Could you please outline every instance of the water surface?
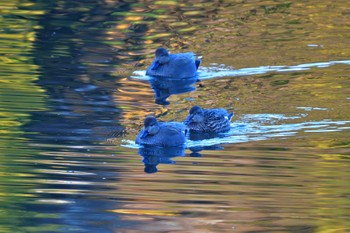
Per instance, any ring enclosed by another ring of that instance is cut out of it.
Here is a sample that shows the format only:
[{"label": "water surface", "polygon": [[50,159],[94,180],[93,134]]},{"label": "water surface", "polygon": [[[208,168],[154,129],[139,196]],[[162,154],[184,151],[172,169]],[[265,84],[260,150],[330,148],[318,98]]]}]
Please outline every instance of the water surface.
[{"label": "water surface", "polygon": [[[349,40],[350,14],[348,1],[242,1],[139,1],[27,1],[14,1],[4,0],[0,10],[0,162],[0,232],[229,232],[350,232],[349,192],[350,121]],[[146,115],[155,115],[161,121],[183,121],[192,105],[199,105],[205,108],[223,107],[235,113],[231,131],[217,137],[200,140],[190,139],[183,150],[143,150],[133,143]],[[204,57],[199,76],[202,81],[186,83],[186,88],[171,89],[163,83],[160,101],[156,101],[155,88],[143,74],[153,58],[153,51],[161,45],[173,52],[192,51]]]}]

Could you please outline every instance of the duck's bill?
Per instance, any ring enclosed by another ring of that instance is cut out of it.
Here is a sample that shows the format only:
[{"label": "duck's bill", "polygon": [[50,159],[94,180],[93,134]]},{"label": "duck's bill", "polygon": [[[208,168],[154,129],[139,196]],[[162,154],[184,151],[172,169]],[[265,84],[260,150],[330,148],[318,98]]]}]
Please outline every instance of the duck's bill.
[{"label": "duck's bill", "polygon": [[145,129],[141,135],[141,139],[142,139],[148,136],[149,134],[150,133],[146,130]]},{"label": "duck's bill", "polygon": [[153,70],[156,70],[160,65],[161,64],[157,61],[157,63],[156,61],[151,69]]}]

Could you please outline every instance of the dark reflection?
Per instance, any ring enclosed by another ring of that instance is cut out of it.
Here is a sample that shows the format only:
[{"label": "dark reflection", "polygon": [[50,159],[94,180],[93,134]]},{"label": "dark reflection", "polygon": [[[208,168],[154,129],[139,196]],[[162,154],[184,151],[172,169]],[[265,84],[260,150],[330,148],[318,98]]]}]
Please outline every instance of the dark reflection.
[{"label": "dark reflection", "polygon": [[202,154],[198,152],[200,152],[204,150],[222,150],[225,148],[221,145],[212,145],[210,146],[199,146],[189,147],[189,148],[191,151],[190,156],[193,157],[202,157]]},{"label": "dark reflection", "polygon": [[176,162],[171,159],[175,157],[184,156],[185,154],[185,148],[183,147],[166,147],[148,146],[144,146],[139,149],[138,152],[143,158],[142,162],[143,162],[145,166],[144,171],[147,173],[155,173],[158,171],[157,166],[160,164],[173,164]]},{"label": "dark reflection", "polygon": [[193,84],[197,83],[197,77],[188,78],[184,79],[171,79],[155,77],[150,77],[149,82],[155,94],[155,103],[162,105],[167,105],[171,103],[166,99],[171,96],[171,95],[184,93],[191,92],[196,90],[196,88]]},{"label": "dark reflection", "polygon": [[[95,196],[108,195],[113,191],[103,181],[116,182],[119,178],[115,168],[93,164],[95,159],[89,148],[103,140],[111,133],[115,136],[121,136],[124,130],[118,121],[122,112],[113,93],[121,76],[114,74],[116,64],[127,64],[137,60],[137,56],[120,56],[138,42],[138,38],[133,38],[132,42],[125,44],[123,50],[117,50],[106,43],[106,37],[109,31],[116,28],[105,28],[103,23],[116,20],[111,14],[117,12],[128,12],[131,6],[127,3],[96,1],[75,0],[73,1],[59,1],[46,5],[46,1],[40,1],[45,7],[45,14],[41,16],[32,54],[35,63],[39,68],[40,74],[37,83],[45,91],[46,99],[46,110],[32,112],[30,122],[22,127],[31,143],[35,142],[41,154],[55,154],[46,159],[53,166],[39,163],[36,167],[40,172],[40,179],[51,181],[43,183],[37,183],[31,190],[40,190],[35,194],[37,200],[50,200],[35,204],[28,205],[30,209],[39,213],[55,213],[57,217],[49,219],[44,217],[35,222],[36,227],[44,227],[49,221],[56,225],[65,227],[57,232],[67,232],[74,228],[80,232],[114,232],[115,225],[122,226],[121,220],[108,210],[120,208],[120,203],[116,201],[110,202],[98,200]],[[85,163],[83,157],[91,157],[84,166],[78,167],[73,165]],[[55,158],[61,158],[57,161],[64,161],[61,166],[55,165]],[[123,41],[128,39],[125,34],[122,38],[116,37],[116,41]],[[76,151],[67,145],[74,145],[82,151]],[[123,221],[127,224],[136,225],[136,221]],[[137,28],[135,33],[142,34],[143,28]],[[55,145],[48,149],[45,145]]]},{"label": "dark reflection", "polygon": [[[189,137],[190,140],[199,144],[202,144],[202,141],[208,139],[218,139],[220,142],[220,138],[222,138],[226,137],[226,135],[222,133],[208,133],[202,132],[204,133],[198,133],[191,131],[190,130]],[[192,146],[187,149],[191,150],[190,156],[193,157],[202,157],[202,154],[198,152],[205,150],[223,150],[224,148],[221,144],[218,144],[214,145],[207,145],[209,146],[204,145]]]},{"label": "dark reflection", "polygon": [[211,139],[218,138],[218,139],[226,137],[227,135],[223,133],[216,133],[198,132],[190,131],[189,135],[189,139],[193,141],[199,141],[207,139]]},{"label": "dark reflection", "polygon": [[[121,77],[112,75],[114,64],[121,62],[120,58],[116,57],[116,51],[102,40],[106,35],[107,29],[101,30],[102,23],[114,19],[109,16],[112,12],[130,10],[127,4],[111,3],[107,5],[101,1],[97,1],[86,3],[86,1],[59,1],[56,5],[52,5],[50,10],[38,21],[42,28],[38,30],[33,54],[36,63],[40,68],[40,75],[38,84],[44,88],[48,97],[49,110],[45,112],[33,112],[32,122],[26,126],[26,131],[41,132],[34,136],[46,141],[62,141],[66,143],[75,143],[81,141],[88,143],[98,140],[103,140],[113,130],[117,131],[116,135],[123,133],[123,127],[117,123],[121,112],[112,95],[116,87],[114,83]],[[129,62],[132,58],[128,57],[124,63]],[[80,10],[82,6],[86,7],[85,11]],[[99,17],[94,17],[97,13]]]}]

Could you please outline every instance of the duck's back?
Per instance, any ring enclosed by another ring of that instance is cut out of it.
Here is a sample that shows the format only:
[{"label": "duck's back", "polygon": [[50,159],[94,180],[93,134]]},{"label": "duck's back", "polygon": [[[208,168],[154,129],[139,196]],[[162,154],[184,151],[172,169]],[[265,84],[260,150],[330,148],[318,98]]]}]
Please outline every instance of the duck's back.
[{"label": "duck's back", "polygon": [[191,132],[198,133],[216,133],[225,132],[229,131],[230,127],[230,122],[233,115],[233,113],[229,114],[227,110],[219,108],[220,109],[210,109],[204,110],[204,121],[200,122],[192,122],[188,125],[191,131]]},{"label": "duck's back", "polygon": [[205,125],[209,128],[206,130],[210,131],[215,132],[224,132],[229,130],[230,128],[230,122],[233,115],[232,112],[230,115],[227,111],[227,110],[220,108],[216,108],[218,109],[209,109],[204,111],[205,121]]},{"label": "duck's back", "polygon": [[197,75],[197,70],[196,59],[195,54],[191,52],[186,52],[188,53],[170,54],[169,57],[170,59],[168,63],[159,65],[156,69],[152,69],[154,66],[156,61],[153,61],[153,62],[146,72],[146,75],[155,76],[155,77],[174,78],[182,79],[183,78],[188,78],[193,77]]}]

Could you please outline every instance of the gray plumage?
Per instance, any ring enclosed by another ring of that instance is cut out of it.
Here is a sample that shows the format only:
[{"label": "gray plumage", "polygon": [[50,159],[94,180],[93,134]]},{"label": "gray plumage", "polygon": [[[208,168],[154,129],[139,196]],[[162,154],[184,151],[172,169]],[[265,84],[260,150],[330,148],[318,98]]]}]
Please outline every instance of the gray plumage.
[{"label": "gray plumage", "polygon": [[196,58],[196,55],[192,52],[181,53],[175,54],[169,54],[165,48],[158,48],[155,53],[155,59],[147,70],[146,75],[157,77],[172,78],[180,79],[185,78],[189,78],[193,77],[197,75],[197,70],[200,64],[201,60]]},{"label": "gray plumage", "polygon": [[144,121],[144,127],[140,132],[136,139],[136,144],[146,145],[163,146],[167,147],[168,146],[183,146],[186,141],[186,127],[184,124],[176,122],[158,122],[155,117],[147,117]]},{"label": "gray plumage", "polygon": [[198,106],[195,106],[190,109],[189,114],[185,122],[191,132],[215,133],[226,132],[230,130],[230,123],[232,118],[234,114],[232,113],[228,113],[228,111],[222,108],[210,109],[205,110]]}]

